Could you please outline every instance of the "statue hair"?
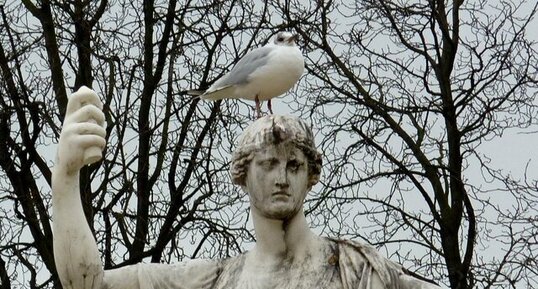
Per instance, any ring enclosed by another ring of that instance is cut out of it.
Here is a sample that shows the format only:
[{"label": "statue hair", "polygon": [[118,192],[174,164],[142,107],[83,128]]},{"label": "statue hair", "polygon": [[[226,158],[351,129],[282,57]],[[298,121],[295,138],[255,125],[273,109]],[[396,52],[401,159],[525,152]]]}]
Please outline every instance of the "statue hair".
[{"label": "statue hair", "polygon": [[259,119],[248,127],[243,133],[239,141],[238,146],[233,154],[230,167],[230,171],[233,183],[241,186],[245,185],[248,167],[256,152],[270,145],[290,144],[301,150],[307,159],[308,167],[309,183],[310,187],[314,185],[319,181],[322,164],[321,154],[316,150],[311,129],[300,119],[289,116],[270,115]]}]

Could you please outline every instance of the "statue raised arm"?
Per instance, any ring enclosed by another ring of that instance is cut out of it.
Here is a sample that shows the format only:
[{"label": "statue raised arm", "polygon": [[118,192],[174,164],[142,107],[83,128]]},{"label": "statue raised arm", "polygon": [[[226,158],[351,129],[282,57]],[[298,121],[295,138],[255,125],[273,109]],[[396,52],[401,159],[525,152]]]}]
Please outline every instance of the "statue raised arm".
[{"label": "statue raised arm", "polygon": [[102,110],[102,103],[94,92],[86,87],[81,87],[78,91],[70,96],[60,137],[56,161],[53,171],[52,180],[52,186],[54,245],[54,253],[57,271],[61,281],[65,289],[76,288],[102,288],[103,269],[98,249],[93,236],[84,215],[80,198],[79,179],[79,171],[85,164],[85,155],[89,152],[103,149],[106,143],[105,119]]},{"label": "statue raised arm", "polygon": [[[102,103],[94,91],[86,87],[82,87],[69,97],[67,110],[60,137],[55,165],[53,169],[52,186],[54,242],[54,253],[56,266],[59,277],[64,289],[74,289],[123,288],[127,289],[146,288],[211,288],[217,275],[219,261],[197,261],[185,262],[174,266],[170,265],[142,264],[127,266],[119,269],[104,271],[97,245],[85,218],[80,198],[79,177],[79,171],[83,166],[100,159],[100,152],[106,145],[105,117],[102,111]],[[155,287],[159,284],[168,284],[164,287]]]}]

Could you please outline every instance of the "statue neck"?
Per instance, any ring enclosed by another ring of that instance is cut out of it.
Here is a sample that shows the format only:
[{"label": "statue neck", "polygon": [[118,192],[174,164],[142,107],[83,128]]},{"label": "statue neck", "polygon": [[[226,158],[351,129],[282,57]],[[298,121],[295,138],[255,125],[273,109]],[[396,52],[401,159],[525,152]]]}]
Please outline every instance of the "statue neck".
[{"label": "statue neck", "polygon": [[256,245],[252,252],[259,258],[267,260],[272,258],[276,261],[281,261],[284,259],[292,259],[308,253],[309,246],[317,237],[311,232],[302,209],[293,217],[288,220],[278,220],[266,218],[253,209],[252,212],[254,227],[257,239]]}]

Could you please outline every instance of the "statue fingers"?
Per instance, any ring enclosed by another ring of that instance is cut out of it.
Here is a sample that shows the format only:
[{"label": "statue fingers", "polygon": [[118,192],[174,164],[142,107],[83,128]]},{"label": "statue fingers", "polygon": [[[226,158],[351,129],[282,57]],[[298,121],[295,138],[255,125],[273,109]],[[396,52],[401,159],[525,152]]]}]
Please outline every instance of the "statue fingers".
[{"label": "statue fingers", "polygon": [[87,134],[85,135],[79,135],[75,138],[75,142],[78,147],[84,150],[95,147],[99,148],[101,151],[106,145],[106,139],[98,135],[91,134]]},{"label": "statue fingers", "polygon": [[102,127],[105,127],[105,118],[104,114],[101,109],[93,105],[85,105],[70,114],[66,119],[66,123],[82,123],[84,122],[95,123]]},{"label": "statue fingers", "polygon": [[98,147],[102,150],[106,144],[106,131],[104,128],[97,124],[89,122],[79,123],[73,124],[64,128],[62,132],[61,143],[65,143],[66,147],[72,152],[79,151],[79,152],[90,147]]},{"label": "statue fingers", "polygon": [[105,129],[96,124],[84,123],[66,127],[65,126],[59,141],[57,165],[64,168],[69,172],[72,173],[77,171],[84,166],[98,161],[102,159],[102,151],[106,144],[105,136],[106,134]]},{"label": "statue fingers", "polygon": [[95,135],[100,137],[104,139],[106,138],[106,131],[104,127],[96,123],[90,122],[81,122],[83,123],[78,123],[73,125],[71,129],[71,133],[75,135]]},{"label": "statue fingers", "polygon": [[103,104],[96,93],[91,89],[85,86],[82,86],[74,93],[69,96],[66,114],[69,115],[80,109],[80,108],[89,104],[94,106],[101,110],[102,110]]}]

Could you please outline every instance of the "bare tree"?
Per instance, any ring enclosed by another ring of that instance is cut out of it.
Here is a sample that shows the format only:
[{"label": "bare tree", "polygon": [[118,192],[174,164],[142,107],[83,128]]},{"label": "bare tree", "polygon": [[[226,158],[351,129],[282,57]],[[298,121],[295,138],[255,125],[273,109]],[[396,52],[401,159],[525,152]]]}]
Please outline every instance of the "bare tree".
[{"label": "bare tree", "polygon": [[[107,120],[108,144],[103,161],[83,169],[81,176],[81,196],[87,219],[98,240],[106,269],[142,261],[161,262],[203,256],[228,256],[241,250],[241,242],[252,240],[252,235],[245,228],[246,216],[243,195],[230,185],[227,177],[228,155],[237,130],[229,127],[241,127],[250,118],[237,113],[237,107],[226,107],[226,113],[221,113],[221,103],[199,103],[184,94],[187,89],[206,87],[228,69],[243,53],[268,35],[264,25],[265,9],[241,1],[196,3],[192,1],[102,1],[14,1],[2,6],[0,65],[2,71],[0,113],[0,198],[1,202],[0,247],[0,277],[2,288],[60,288],[54,265],[50,219],[50,185],[52,158],[65,110],[68,94],[83,85],[94,88],[103,98]],[[260,16],[258,22],[249,21],[252,15]],[[216,55],[228,55],[225,62]],[[227,133],[216,133],[217,129],[224,129]]]},{"label": "bare tree", "polygon": [[[535,287],[538,283],[536,268],[536,208],[537,202],[536,179],[529,175],[524,184],[488,162],[480,144],[512,131],[536,130],[537,80],[537,45],[525,36],[536,14],[537,6],[533,1],[504,2],[478,1],[366,1],[319,1],[313,4],[296,1],[278,1],[274,6],[285,16],[287,21],[304,39],[309,77],[304,81],[301,96],[309,110],[302,112],[324,127],[320,136],[325,150],[335,154],[328,155],[330,168],[324,187],[312,205],[313,212],[328,205],[338,205],[345,212],[335,216],[317,212],[322,223],[331,224],[330,219],[339,218],[349,225],[337,228],[338,232],[360,237],[385,248],[389,254],[420,272],[454,288]],[[486,246],[497,246],[503,257],[485,256]],[[484,178],[471,174],[473,170],[480,172]]]},{"label": "bare tree", "polygon": [[[236,134],[252,119],[249,104],[241,101],[198,102],[185,94],[188,89],[206,88],[227,71],[248,50],[260,44],[277,30],[293,30],[301,35],[308,71],[291,101],[283,100],[297,113],[311,119],[326,157],[323,180],[308,201],[309,220],[325,235],[363,239],[385,250],[388,256],[424,276],[454,288],[529,288],[538,286],[536,250],[538,186],[531,171],[520,180],[490,162],[481,145],[512,131],[536,131],[537,45],[525,36],[538,9],[532,1],[513,2],[463,1],[313,1],[193,1],[32,1],[20,0],[1,5],[0,36],[0,288],[60,288],[54,265],[50,219],[50,184],[52,160],[69,93],[83,85],[92,87],[104,98],[108,141],[104,161],[85,168],[81,174],[81,195],[86,216],[98,242],[106,269],[139,262],[173,262],[190,257],[224,257],[238,253],[253,237],[244,225],[249,215],[244,195],[230,184],[227,169]],[[488,253],[491,246],[498,248],[496,257]],[[274,110],[283,110],[281,101]]]}]

